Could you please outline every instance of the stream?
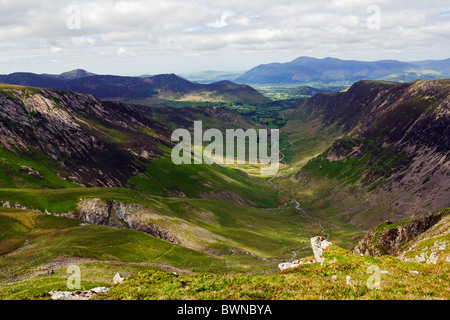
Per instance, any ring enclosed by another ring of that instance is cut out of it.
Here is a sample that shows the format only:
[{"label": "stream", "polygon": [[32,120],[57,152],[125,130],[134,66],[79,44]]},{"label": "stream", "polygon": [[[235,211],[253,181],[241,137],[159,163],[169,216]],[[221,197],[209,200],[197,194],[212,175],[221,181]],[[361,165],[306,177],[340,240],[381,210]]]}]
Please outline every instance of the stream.
[{"label": "stream", "polygon": [[[299,211],[309,219],[317,221],[318,224],[321,230],[321,234],[325,236],[328,241],[330,236],[325,230],[324,225],[327,225],[337,229],[344,229],[365,232],[367,232],[367,230],[356,229],[352,228],[347,228],[339,227],[329,222],[327,222],[320,218],[314,217],[307,213],[301,206],[300,202],[296,199],[282,192],[276,183],[271,180],[280,177],[287,174],[290,171],[288,170],[283,173],[281,173],[270,178],[268,181],[277,191],[281,195],[289,199],[290,201],[295,203],[295,209]],[[279,151],[282,156],[279,161],[285,165],[289,166],[290,170],[292,170],[291,166],[284,161],[285,155],[283,152],[288,147],[284,147]],[[293,256],[289,259],[291,260],[296,257],[298,252],[311,248],[311,246],[306,246],[304,247],[293,251]],[[289,147],[292,147],[292,143],[289,134],[285,133],[288,137]],[[294,160],[297,151],[292,151],[296,153],[293,158]],[[282,131],[280,128],[280,134]],[[302,161],[308,161],[304,160]]]}]

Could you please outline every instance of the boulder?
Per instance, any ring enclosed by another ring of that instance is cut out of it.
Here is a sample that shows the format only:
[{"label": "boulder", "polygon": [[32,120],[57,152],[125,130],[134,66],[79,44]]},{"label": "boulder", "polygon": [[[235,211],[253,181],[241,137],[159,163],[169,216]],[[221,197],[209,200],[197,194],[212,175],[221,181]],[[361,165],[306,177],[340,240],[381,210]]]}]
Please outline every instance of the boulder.
[{"label": "boulder", "polygon": [[283,271],[287,269],[292,268],[293,266],[292,264],[288,262],[283,262],[285,263],[281,263],[277,266],[279,267],[281,271]]},{"label": "boulder", "polygon": [[324,259],[325,260],[322,256],[323,254],[323,250],[328,247],[331,243],[324,237],[320,236],[316,236],[316,237],[311,238],[311,245],[314,255],[315,260],[319,263],[323,263]]},{"label": "boulder", "polygon": [[113,281],[114,285],[122,283],[124,279],[124,278],[118,273],[117,272],[113,279]]}]

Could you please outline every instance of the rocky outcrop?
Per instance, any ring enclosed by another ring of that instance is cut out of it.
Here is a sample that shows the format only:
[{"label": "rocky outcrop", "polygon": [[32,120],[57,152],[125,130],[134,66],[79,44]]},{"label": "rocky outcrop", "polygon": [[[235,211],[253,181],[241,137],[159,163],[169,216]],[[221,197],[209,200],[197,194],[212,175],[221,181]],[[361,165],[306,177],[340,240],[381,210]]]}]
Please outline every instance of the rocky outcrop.
[{"label": "rocky outcrop", "polygon": [[323,257],[323,251],[331,244],[325,237],[317,236],[312,238],[311,239],[311,245],[314,255],[315,260],[319,263],[323,263],[325,259]]},{"label": "rocky outcrop", "polygon": [[314,259],[309,259],[304,261],[300,260],[295,260],[291,262],[284,262],[279,264],[278,266],[281,271],[297,267],[300,265],[305,264],[318,263],[323,264],[326,258],[323,258],[323,254],[324,250],[332,244],[332,243],[328,241],[325,237],[317,236],[310,239],[311,243],[311,247],[314,255]]},{"label": "rocky outcrop", "polygon": [[86,198],[80,200],[77,207],[77,218],[92,224],[100,225],[104,225],[116,228],[128,228],[147,233],[155,237],[174,243],[178,244],[181,242],[169,231],[161,228],[155,224],[149,222],[149,218],[152,213],[152,209],[151,209],[139,204],[127,204],[114,200],[108,202],[97,198]]},{"label": "rocky outcrop", "polygon": [[102,200],[97,198],[87,198],[85,199],[81,199],[78,204],[77,208],[78,218],[89,223],[99,225],[108,225],[108,220],[110,213],[110,204],[109,204]]},{"label": "rocky outcrop", "polygon": [[449,211],[441,211],[424,215],[412,221],[400,224],[394,224],[388,221],[378,226],[371,228],[362,240],[349,251],[353,253],[375,256],[377,257],[387,254],[394,255],[408,242],[429,229],[440,220],[443,216],[448,214]]},{"label": "rocky outcrop", "polygon": [[52,300],[89,300],[94,297],[99,295],[100,294],[107,293],[111,290],[110,289],[106,287],[97,287],[92,289],[84,291],[78,291],[74,292],[66,291],[59,291],[53,290],[49,292],[49,296],[50,296]]}]

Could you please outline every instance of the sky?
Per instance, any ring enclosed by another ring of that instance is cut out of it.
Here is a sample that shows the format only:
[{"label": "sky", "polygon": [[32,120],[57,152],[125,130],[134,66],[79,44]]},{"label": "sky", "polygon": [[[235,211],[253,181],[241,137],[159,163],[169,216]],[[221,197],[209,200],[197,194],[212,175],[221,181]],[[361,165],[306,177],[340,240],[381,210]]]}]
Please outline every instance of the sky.
[{"label": "sky", "polygon": [[59,73],[80,68],[99,74],[132,75],[170,73],[183,74],[209,70],[232,71],[244,71],[264,63],[291,61],[300,56],[309,56],[317,58],[331,57],[349,60],[369,61],[391,59],[410,61],[433,59],[445,59],[450,57],[450,1],[397,0],[336,0],[332,1],[314,0],[303,1],[273,0],[220,0],[208,1],[186,0],[146,0],[122,1],[116,0],[72,1],[0,0],[0,75],[14,72]]}]

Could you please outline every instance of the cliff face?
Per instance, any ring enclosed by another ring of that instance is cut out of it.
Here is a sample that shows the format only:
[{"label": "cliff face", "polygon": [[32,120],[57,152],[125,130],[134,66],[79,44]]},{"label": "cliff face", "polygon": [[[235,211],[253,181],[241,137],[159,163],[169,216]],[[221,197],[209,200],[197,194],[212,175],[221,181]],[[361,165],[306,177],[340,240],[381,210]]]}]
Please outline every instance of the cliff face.
[{"label": "cliff face", "polygon": [[[440,221],[444,217],[449,215],[450,210],[446,210],[424,215],[409,222],[402,223],[400,224],[387,221],[382,224],[372,228],[369,231],[361,241],[349,251],[353,253],[375,256],[378,257],[386,254],[395,255],[400,251],[405,251],[409,242],[427,231]],[[442,233],[448,235],[448,230],[443,230]]]},{"label": "cliff face", "polygon": [[130,176],[144,170],[142,163],[149,162],[153,158],[162,154],[157,144],[168,144],[167,132],[164,127],[130,106],[115,102],[101,102],[89,95],[65,91],[9,86],[2,86],[0,92],[0,148],[9,155],[14,154],[27,159],[40,159],[39,163],[48,163],[46,168],[61,178],[81,185],[94,186],[123,187]]},{"label": "cliff face", "polygon": [[97,198],[86,198],[79,201],[77,208],[77,212],[75,217],[92,224],[100,225],[104,225],[116,228],[128,228],[144,232],[151,235],[165,240],[170,242],[179,244],[180,242],[170,231],[164,230],[159,227],[155,224],[149,223],[149,219],[152,215],[152,210],[141,205],[137,204],[125,204],[118,201],[111,201],[107,202]]},{"label": "cliff face", "polygon": [[[319,186],[336,186],[334,194],[348,190],[353,186],[359,187],[357,192],[348,192],[341,195],[340,215],[348,222],[358,224],[373,225],[384,220],[398,221],[418,212],[422,213],[450,207],[450,102],[450,78],[426,81],[420,80],[405,84],[375,81],[361,81],[355,84],[346,92],[334,94],[320,94],[299,104],[292,113],[295,116],[320,120],[320,128],[337,127],[343,134],[327,150],[312,160],[299,171],[297,177],[301,185],[307,188],[324,188]],[[354,206],[361,199],[356,199],[350,204],[344,203],[354,196],[364,198],[364,205]],[[370,211],[373,219],[369,220],[366,213]]]}]

